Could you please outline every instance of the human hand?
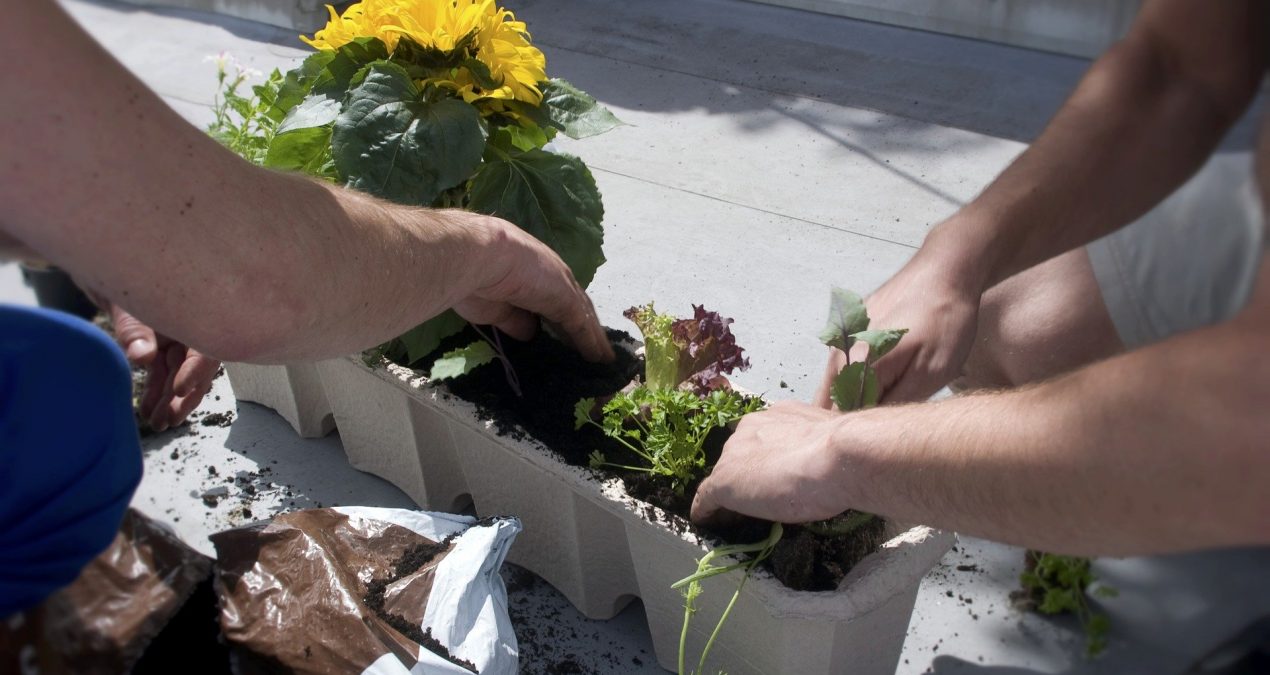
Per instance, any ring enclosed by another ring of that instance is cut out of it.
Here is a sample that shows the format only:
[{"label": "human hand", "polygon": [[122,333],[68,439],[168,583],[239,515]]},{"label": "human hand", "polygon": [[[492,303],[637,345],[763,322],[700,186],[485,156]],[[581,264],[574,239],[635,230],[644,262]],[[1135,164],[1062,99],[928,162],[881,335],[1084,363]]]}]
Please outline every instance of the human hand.
[{"label": "human hand", "polygon": [[496,218],[486,218],[483,222],[490,229],[492,240],[481,253],[485,278],[475,291],[454,305],[455,312],[473,324],[492,325],[515,338],[525,340],[533,336],[538,326],[538,315],[557,329],[559,336],[590,362],[613,361],[614,353],[590,300],[560,257],[543,243],[511,224]]},{"label": "human hand", "polygon": [[[981,294],[969,280],[960,278],[933,255],[920,253],[865,301],[873,328],[907,328],[908,332],[895,348],[876,362],[883,403],[909,402],[924,400],[961,375],[962,368],[974,342]],[[831,409],[830,386],[846,362],[846,353],[831,347],[825,374],[813,400],[820,408]],[[864,360],[866,345],[857,344],[851,356],[853,360]]]},{"label": "human hand", "polygon": [[144,393],[138,407],[139,414],[156,433],[181,424],[196,408],[210,389],[220,367],[221,363],[155,331],[112,302],[107,308],[118,340],[132,366],[146,368],[147,376]]},{"label": "human hand", "polygon": [[829,518],[849,508],[844,499],[846,470],[835,450],[834,437],[841,414],[799,402],[781,401],[766,410],[743,417],[711,473],[699,486],[691,510],[692,520],[699,523],[717,522],[722,515],[729,512],[784,523],[803,523]]}]

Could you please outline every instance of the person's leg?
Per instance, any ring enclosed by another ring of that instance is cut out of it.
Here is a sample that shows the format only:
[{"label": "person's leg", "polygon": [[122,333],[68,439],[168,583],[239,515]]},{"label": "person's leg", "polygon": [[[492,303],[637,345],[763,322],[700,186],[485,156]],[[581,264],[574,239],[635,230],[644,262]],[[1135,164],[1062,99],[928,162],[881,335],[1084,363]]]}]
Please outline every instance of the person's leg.
[{"label": "person's leg", "polygon": [[963,377],[951,385],[954,390],[1012,387],[1042,380],[1109,356],[1230,318],[1246,303],[1263,251],[1265,232],[1249,153],[1214,156],[1199,173],[1147,215],[1118,232],[1010,278],[984,294],[977,341],[966,363]]},{"label": "person's leg", "polygon": [[1042,380],[1119,353],[1125,348],[1104,302],[1087,253],[1083,248],[1060,256],[1012,277],[991,289],[985,295],[981,306],[977,338],[965,366],[963,376],[950,386],[957,391],[985,388],[1010,388]]},{"label": "person's leg", "polygon": [[0,619],[35,604],[55,590],[72,582],[83,567],[111,543],[142,473],[140,446],[132,411],[130,370],[122,352],[106,334],[85,321],[58,312],[0,305]]}]

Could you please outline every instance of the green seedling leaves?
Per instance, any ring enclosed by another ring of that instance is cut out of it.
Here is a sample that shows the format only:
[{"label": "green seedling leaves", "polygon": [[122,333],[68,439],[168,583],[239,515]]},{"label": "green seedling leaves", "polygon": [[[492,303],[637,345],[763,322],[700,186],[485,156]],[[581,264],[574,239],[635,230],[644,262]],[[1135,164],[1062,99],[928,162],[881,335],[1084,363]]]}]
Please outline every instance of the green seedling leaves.
[{"label": "green seedling leaves", "polygon": [[480,366],[491,362],[497,355],[495,349],[487,342],[483,340],[478,340],[462,348],[456,349],[446,353],[435,361],[429,375],[431,381],[441,381],[465,375]]},{"label": "green seedling leaves", "polygon": [[897,346],[903,336],[907,333],[909,329],[881,329],[879,330],[868,330],[855,333],[850,336],[853,340],[863,342],[869,345],[869,353],[866,359],[870,364],[874,363]]},{"label": "green seedling leaves", "polygon": [[591,416],[591,412],[595,407],[596,402],[594,398],[585,398],[578,401],[574,408],[575,426],[575,430],[579,430],[588,423],[592,421]]},{"label": "green seedling leaves", "polygon": [[443,313],[423,323],[400,336],[395,342],[399,342],[406,352],[407,363],[412,364],[416,363],[429,355],[439,347],[442,340],[460,332],[468,323],[451,310]]},{"label": "green seedling leaves", "polygon": [[580,139],[602,134],[624,124],[610,111],[590,96],[565,80],[556,78],[549,81],[542,87],[543,97],[542,107],[554,125],[571,138]]},{"label": "green seedling leaves", "polygon": [[854,342],[854,335],[866,330],[869,324],[869,318],[862,298],[854,292],[836,287],[831,290],[831,299],[828,323],[819,336],[821,341],[828,346],[848,351]]},{"label": "green seedling leaves", "polygon": [[835,378],[831,386],[831,397],[840,411],[847,412],[875,406],[880,398],[880,387],[875,370],[865,362],[849,363]]},{"label": "green seedling leaves", "polygon": [[579,283],[585,288],[593,278],[596,270],[605,260],[602,252],[604,211],[599,191],[590,172],[579,158],[536,150],[515,153],[495,152],[472,178],[469,208],[474,211],[501,217],[517,225],[553,249],[570,268]]},{"label": "green seedling leaves", "polygon": [[350,90],[344,108],[335,121],[332,139],[332,153],[336,167],[350,186],[401,204],[421,206],[431,204],[442,191],[466,180],[477,169],[484,151],[485,139],[479,113],[470,105],[456,99],[424,100],[421,92],[403,68],[382,60],[370,65],[360,83]]}]

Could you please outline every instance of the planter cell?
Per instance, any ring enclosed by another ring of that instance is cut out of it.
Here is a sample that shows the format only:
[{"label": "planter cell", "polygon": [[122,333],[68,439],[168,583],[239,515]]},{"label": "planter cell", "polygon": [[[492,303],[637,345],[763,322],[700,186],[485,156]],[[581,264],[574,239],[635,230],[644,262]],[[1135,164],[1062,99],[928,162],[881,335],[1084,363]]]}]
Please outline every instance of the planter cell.
[{"label": "planter cell", "polygon": [[275,411],[287,421],[300,437],[307,438],[320,438],[330,433],[336,426],[318,374],[316,364],[304,364],[285,366],[270,365],[266,366],[226,362],[225,366],[234,395],[238,400],[260,404]]}]

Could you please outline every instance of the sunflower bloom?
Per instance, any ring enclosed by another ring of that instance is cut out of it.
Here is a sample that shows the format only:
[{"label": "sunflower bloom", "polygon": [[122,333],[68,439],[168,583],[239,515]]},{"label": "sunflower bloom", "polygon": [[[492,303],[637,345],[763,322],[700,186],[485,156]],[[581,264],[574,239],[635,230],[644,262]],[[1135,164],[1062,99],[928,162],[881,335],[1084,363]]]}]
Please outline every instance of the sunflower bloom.
[{"label": "sunflower bloom", "polygon": [[544,55],[532,44],[524,23],[516,20],[512,12],[497,6],[494,0],[365,0],[351,6],[340,16],[329,5],[330,21],[311,38],[300,36],[303,41],[319,50],[335,50],[358,38],[370,37],[382,40],[391,55],[404,37],[421,47],[452,55],[461,47],[466,51],[462,58],[474,58],[482,63],[499,87],[483,87],[468,67],[457,66],[420,81],[451,90],[465,101],[475,104],[487,114],[504,111],[503,101],[519,101],[538,106],[543,98],[538,84],[546,80]]}]

